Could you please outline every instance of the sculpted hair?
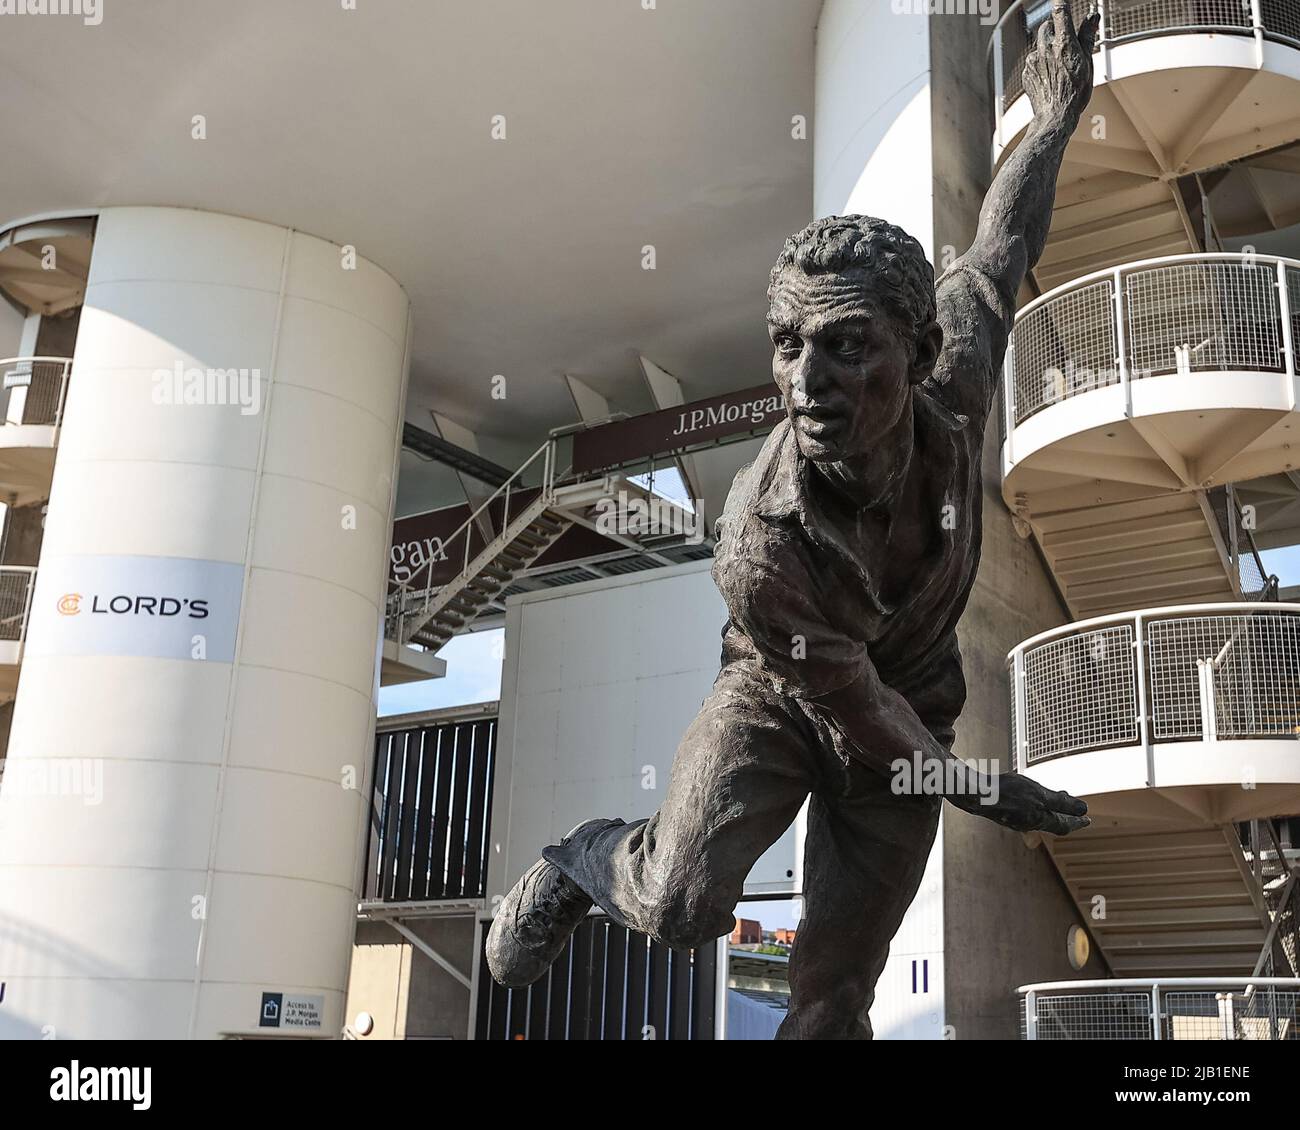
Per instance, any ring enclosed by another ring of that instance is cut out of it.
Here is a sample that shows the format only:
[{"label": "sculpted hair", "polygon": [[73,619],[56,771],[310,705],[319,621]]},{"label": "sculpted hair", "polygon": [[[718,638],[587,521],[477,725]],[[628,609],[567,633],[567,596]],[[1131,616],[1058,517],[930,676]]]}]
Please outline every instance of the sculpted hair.
[{"label": "sculpted hair", "polygon": [[863,287],[908,328],[913,341],[936,314],[933,270],[920,244],[903,230],[875,217],[851,215],[819,219],[787,240],[772,271],[768,297],[771,302],[783,271],[793,268],[808,274],[862,274]]}]

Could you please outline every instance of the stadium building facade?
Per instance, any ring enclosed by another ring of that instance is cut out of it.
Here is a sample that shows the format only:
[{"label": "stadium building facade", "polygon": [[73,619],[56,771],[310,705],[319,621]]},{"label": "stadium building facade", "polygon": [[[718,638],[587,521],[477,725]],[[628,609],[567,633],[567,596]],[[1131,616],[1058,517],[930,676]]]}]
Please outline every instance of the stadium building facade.
[{"label": "stadium building facade", "polygon": [[[735,936],[683,954],[592,915],[547,979],[522,992],[493,986],[480,958],[493,907],[543,846],[589,815],[648,816],[658,805],[677,742],[716,675],[724,608],[709,575],[713,529],[732,478],[780,418],[762,322],[767,273],[785,237],[815,216],[867,212],[904,226],[942,270],[969,244],[987,183],[1029,126],[1019,67],[1052,4],[909,5],[860,0],[557,0],[552,4],[260,5],[241,0],[194,21],[174,4],[103,5],[98,20],[5,17],[6,168],[0,179],[0,344],[5,423],[0,429],[0,688],[7,745],[0,787],[0,1034],[10,1037],[762,1038],[781,1017],[802,882],[803,818],[754,865]],[[893,946],[872,1013],[877,1036],[901,1038],[1295,1038],[1299,995],[1292,815],[1300,812],[1300,599],[1273,555],[1300,543],[1300,368],[1300,0],[1102,0],[1096,95],[1063,163],[1048,249],[1025,290],[985,451],[984,562],[960,631],[970,693],[955,748],[1087,798],[1094,826],[1066,840],[1017,836],[947,806],[921,890]],[[488,702],[377,718],[380,688],[455,674],[446,645],[468,633],[504,627],[501,691]]]}]

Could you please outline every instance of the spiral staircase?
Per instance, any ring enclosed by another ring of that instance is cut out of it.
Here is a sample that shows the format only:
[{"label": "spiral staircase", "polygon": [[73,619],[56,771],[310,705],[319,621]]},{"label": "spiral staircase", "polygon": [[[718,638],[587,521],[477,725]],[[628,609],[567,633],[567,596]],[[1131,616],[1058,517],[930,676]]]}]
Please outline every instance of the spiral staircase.
[{"label": "spiral staircase", "polygon": [[[1300,222],[1300,0],[1102,0],[1094,99],[1065,154],[1047,246],[1017,317],[1005,363],[1001,427],[1003,495],[1021,533],[1036,539],[1073,622],[1023,642],[1008,657],[1013,709],[1011,764],[1029,777],[1088,799],[1094,824],[1080,834],[1043,840],[1100,953],[1115,977],[1300,975],[1294,950],[1297,898],[1287,817],[1300,812],[1300,604],[1282,602],[1260,552],[1300,541],[1300,236],[1288,228]],[[1010,4],[990,40],[995,168],[1019,145],[1032,118],[1019,71],[1050,4]]]}]

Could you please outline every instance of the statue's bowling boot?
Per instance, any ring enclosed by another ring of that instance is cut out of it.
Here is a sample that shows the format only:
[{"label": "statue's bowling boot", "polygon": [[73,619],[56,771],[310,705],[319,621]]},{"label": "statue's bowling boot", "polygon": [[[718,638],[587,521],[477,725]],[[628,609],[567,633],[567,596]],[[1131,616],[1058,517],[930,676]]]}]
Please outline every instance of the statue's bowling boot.
[{"label": "statue's bowling boot", "polygon": [[[512,988],[524,988],[543,976],[563,950],[568,939],[590,910],[593,900],[555,865],[542,859],[532,866],[507,894],[497,910],[488,934],[486,952],[489,971],[499,984]],[[580,824],[561,840],[559,847],[567,846],[573,839],[615,823],[608,820],[591,820]]]}]

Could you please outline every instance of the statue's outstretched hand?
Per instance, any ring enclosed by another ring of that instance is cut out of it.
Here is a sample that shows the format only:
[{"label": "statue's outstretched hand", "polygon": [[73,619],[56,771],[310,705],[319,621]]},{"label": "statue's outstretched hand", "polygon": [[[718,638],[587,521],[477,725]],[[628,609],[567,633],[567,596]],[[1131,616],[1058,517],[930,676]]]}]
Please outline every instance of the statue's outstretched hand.
[{"label": "statue's outstretched hand", "polygon": [[970,797],[969,802],[960,804],[964,810],[991,820],[1013,830],[1021,832],[1042,831],[1063,836],[1089,825],[1087,804],[1067,793],[1050,791],[1028,777],[1012,772],[997,776],[997,799],[995,803],[985,803],[986,798]]},{"label": "statue's outstretched hand", "polygon": [[1091,97],[1093,80],[1093,53],[1099,24],[1097,13],[1085,19],[1076,32],[1072,17],[1070,0],[1054,0],[1051,18],[1044,21],[1038,29],[1037,44],[1026,58],[1023,75],[1024,87],[1038,120],[1077,120]]}]

